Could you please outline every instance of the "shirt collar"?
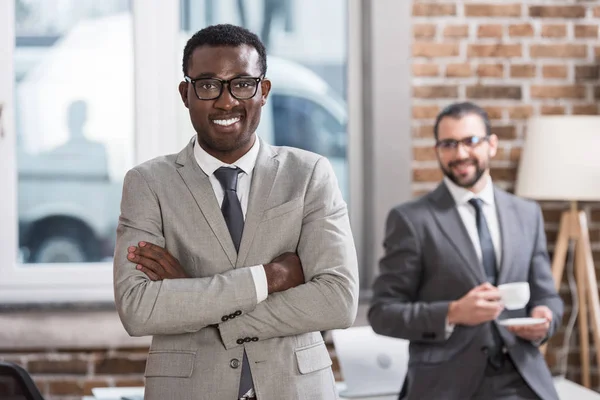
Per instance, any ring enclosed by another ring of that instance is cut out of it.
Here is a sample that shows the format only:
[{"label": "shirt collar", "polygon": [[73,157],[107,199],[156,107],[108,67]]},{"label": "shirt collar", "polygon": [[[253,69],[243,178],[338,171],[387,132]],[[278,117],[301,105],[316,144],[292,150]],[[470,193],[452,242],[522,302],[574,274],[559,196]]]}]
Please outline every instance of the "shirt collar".
[{"label": "shirt collar", "polygon": [[486,185],[484,187],[480,192],[476,194],[468,190],[457,185],[453,182],[447,177],[444,177],[444,182],[450,193],[455,201],[456,205],[460,205],[467,204],[469,200],[475,197],[480,198],[484,204],[491,205],[493,206],[495,203],[493,186],[491,177],[488,176]]},{"label": "shirt collar", "polygon": [[253,145],[249,151],[232,164],[228,164],[224,163],[208,153],[198,144],[198,140],[195,138],[194,149],[194,156],[201,169],[210,177],[218,168],[225,166],[226,167],[238,167],[245,173],[249,175],[251,174],[255,166],[259,151],[260,145],[260,141],[257,136]]}]

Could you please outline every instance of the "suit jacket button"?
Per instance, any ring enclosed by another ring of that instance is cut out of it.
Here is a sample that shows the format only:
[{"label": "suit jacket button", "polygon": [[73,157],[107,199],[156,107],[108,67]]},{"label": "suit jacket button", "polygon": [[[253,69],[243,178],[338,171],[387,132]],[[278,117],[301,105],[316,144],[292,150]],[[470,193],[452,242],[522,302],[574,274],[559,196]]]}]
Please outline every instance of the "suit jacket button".
[{"label": "suit jacket button", "polygon": [[237,345],[238,344],[240,344],[240,345],[244,343],[244,339],[240,339],[242,338],[236,340]]},{"label": "suit jacket button", "polygon": [[252,339],[250,337],[246,337],[244,340],[244,342],[250,342]]},{"label": "suit jacket button", "polygon": [[237,316],[234,314],[230,314],[229,317],[229,319],[233,319]]},{"label": "suit jacket button", "polygon": [[233,313],[237,316],[242,315],[242,311],[238,310]]},{"label": "suit jacket button", "polygon": [[258,341],[259,340],[258,337],[253,337],[252,340],[254,342]]},{"label": "suit jacket button", "polygon": [[228,316],[224,316],[220,319],[224,322],[225,322],[230,318]]},{"label": "suit jacket button", "polygon": [[237,369],[239,367],[240,363],[240,361],[239,360],[234,358],[230,360],[230,367],[234,369]]}]

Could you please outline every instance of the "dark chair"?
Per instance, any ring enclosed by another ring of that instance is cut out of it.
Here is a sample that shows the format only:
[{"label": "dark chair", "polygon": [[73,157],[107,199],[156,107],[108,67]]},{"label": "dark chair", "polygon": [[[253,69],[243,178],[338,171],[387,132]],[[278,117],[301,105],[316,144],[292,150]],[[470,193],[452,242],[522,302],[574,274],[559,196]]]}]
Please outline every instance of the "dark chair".
[{"label": "dark chair", "polygon": [[0,361],[0,399],[5,400],[44,400],[37,387],[26,370],[19,366],[13,363]]}]

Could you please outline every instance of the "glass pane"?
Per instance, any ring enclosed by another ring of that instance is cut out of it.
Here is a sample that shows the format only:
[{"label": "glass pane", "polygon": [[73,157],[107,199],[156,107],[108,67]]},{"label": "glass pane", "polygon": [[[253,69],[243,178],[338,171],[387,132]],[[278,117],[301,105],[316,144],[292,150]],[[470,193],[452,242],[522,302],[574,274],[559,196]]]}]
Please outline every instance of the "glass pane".
[{"label": "glass pane", "polygon": [[[227,0],[181,0],[181,33],[180,54],[189,36],[208,25],[220,23],[230,23],[244,26],[259,35],[267,47],[268,55],[267,77],[273,82],[269,100],[263,111],[258,134],[269,143],[296,147],[315,152],[327,157],[333,165],[344,197],[348,202],[347,127],[346,82],[347,52],[347,0],[329,0],[324,8],[321,0],[265,0],[261,1]],[[190,135],[195,135],[185,108],[180,105],[180,126],[188,131]]]},{"label": "glass pane", "polygon": [[123,175],[133,164],[133,149],[134,131],[132,18],[129,0],[16,0],[16,30],[15,53],[16,89],[15,93],[17,141],[19,242],[19,259],[21,263],[72,263],[112,261]]}]

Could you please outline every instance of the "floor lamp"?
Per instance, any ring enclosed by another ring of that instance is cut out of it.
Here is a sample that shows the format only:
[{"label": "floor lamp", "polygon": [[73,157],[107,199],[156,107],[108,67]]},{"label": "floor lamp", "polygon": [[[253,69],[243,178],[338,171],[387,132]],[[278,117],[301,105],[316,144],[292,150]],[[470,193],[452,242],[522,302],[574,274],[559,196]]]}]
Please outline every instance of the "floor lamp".
[{"label": "floor lamp", "polygon": [[[573,273],[576,286],[578,309],[577,317],[579,325],[580,337],[582,385],[590,388],[589,324],[592,329],[597,363],[600,364],[600,305],[597,282],[589,236],[587,214],[579,208],[579,201],[600,201],[600,116],[546,116],[532,118],[528,122],[525,140],[520,161],[515,190],[516,195],[541,201],[569,201],[570,209],[562,213],[552,264],[552,273],[557,290],[561,284],[565,268],[568,250],[570,243],[574,254]],[[540,349],[545,354],[546,345]]]}]

